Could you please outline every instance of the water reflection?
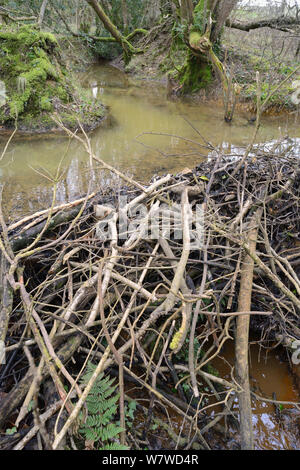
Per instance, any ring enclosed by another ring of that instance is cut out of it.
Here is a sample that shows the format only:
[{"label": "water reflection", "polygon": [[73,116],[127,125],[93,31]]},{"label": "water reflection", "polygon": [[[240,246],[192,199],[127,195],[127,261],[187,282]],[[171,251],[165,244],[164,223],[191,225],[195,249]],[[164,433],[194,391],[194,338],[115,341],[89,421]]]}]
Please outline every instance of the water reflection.
[{"label": "water reflection", "polygon": [[93,82],[91,87],[92,91],[93,98],[96,99],[98,95],[98,87],[97,82]]},{"label": "water reflection", "polygon": [[[277,417],[273,403],[263,400],[265,398],[271,400],[274,392],[276,395],[276,399],[280,401],[298,403],[300,398],[294,384],[286,363],[281,361],[278,351],[274,349],[267,352],[261,349],[257,343],[253,342],[250,347],[250,360],[249,369],[251,390],[255,392],[257,396],[262,397],[262,400],[257,399],[253,396],[252,401],[253,425],[255,449],[260,450],[289,450],[299,448],[300,444],[300,439],[299,426],[296,421],[299,412],[293,405],[284,405],[282,411],[282,416]],[[235,361],[234,341],[227,341],[222,350],[222,354],[213,360],[213,364],[219,372],[221,377],[230,380],[231,378],[231,368]],[[238,400],[236,397],[232,409],[238,413]],[[236,440],[240,436],[236,434]]]}]

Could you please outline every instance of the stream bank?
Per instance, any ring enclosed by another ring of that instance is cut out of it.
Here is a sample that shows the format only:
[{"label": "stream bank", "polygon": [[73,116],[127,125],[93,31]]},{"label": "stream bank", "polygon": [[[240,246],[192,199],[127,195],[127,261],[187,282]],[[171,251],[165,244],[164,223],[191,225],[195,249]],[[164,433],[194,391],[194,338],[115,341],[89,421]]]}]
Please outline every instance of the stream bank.
[{"label": "stream bank", "polygon": [[35,26],[25,25],[27,26],[5,28],[1,25],[0,36],[1,53],[0,62],[0,88],[1,92],[0,111],[0,134],[10,134],[16,127],[18,135],[49,133],[54,131],[58,132],[60,128],[51,117],[52,113],[71,129],[77,129],[79,119],[86,132],[94,129],[103,119],[105,115],[105,110],[101,103],[90,98],[63,62],[59,45],[55,36],[51,33],[39,31]]}]

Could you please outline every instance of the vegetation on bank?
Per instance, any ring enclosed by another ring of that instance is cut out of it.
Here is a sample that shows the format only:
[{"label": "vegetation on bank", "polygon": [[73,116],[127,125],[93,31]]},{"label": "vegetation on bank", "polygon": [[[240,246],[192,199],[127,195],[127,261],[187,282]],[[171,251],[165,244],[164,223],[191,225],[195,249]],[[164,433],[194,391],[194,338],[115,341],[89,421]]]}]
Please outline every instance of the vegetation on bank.
[{"label": "vegetation on bank", "polygon": [[236,30],[232,31],[226,28],[223,38],[223,47],[226,52],[228,64],[232,74],[237,83],[241,86],[241,95],[240,99],[255,110],[257,95],[256,73],[259,72],[261,81],[261,99],[262,103],[272,92],[266,112],[293,110],[297,107],[291,98],[295,92],[294,81],[299,77],[299,60],[296,54],[296,47],[292,43],[289,33],[279,32],[273,33],[269,30],[263,29],[259,31],[248,33]]},{"label": "vegetation on bank", "polygon": [[[248,33],[237,30],[233,31],[225,27],[222,38],[222,46],[218,44],[217,54],[225,63],[226,68],[239,88],[239,104],[247,106],[250,110],[256,111],[257,93],[256,72],[260,73],[262,88],[261,101],[263,102],[270,93],[273,93],[265,110],[266,113],[295,110],[296,106],[291,99],[295,90],[293,83],[298,77],[299,72],[283,83],[300,66],[293,50],[289,46],[289,33],[277,33],[280,37],[274,52],[274,40],[270,37],[266,42],[265,35],[272,32],[264,29],[260,32],[255,32],[256,47],[254,47],[254,33]],[[168,28],[162,29],[161,33],[152,44],[151,49],[145,51],[144,56],[135,56],[127,67],[126,71],[139,77],[163,80],[168,76],[173,81],[183,69],[186,61],[184,50],[184,46],[178,37],[182,31],[173,26],[172,35],[169,34]],[[185,80],[178,81],[178,90],[182,94],[181,85],[183,81],[190,83],[190,89],[186,94],[196,100],[205,98],[210,99],[222,98],[223,91],[219,79],[210,67],[203,65],[202,75],[199,81],[199,73],[195,75],[185,76]],[[274,53],[278,56],[274,61]],[[194,60],[191,56],[190,60]]]},{"label": "vegetation on bank", "polygon": [[[149,185],[143,185],[114,169],[89,151],[91,159],[118,177],[120,194],[129,196],[123,213],[140,213],[141,203],[147,211],[126,228],[119,214],[119,201],[115,197],[116,179],[111,186],[78,200],[38,212],[9,226],[0,239],[10,255],[2,248],[0,268],[0,305],[3,319],[0,325],[0,337],[6,344],[8,369],[0,407],[0,448],[26,449],[35,443],[35,434],[41,430],[35,423],[37,403],[46,403],[40,418],[47,431],[42,437],[45,449],[86,449],[155,448],[152,439],[167,434],[166,449],[230,449],[254,447],[251,443],[243,444],[244,423],[238,425],[236,404],[239,399],[239,414],[249,411],[248,422],[252,422],[251,408],[242,403],[247,377],[239,373],[243,361],[249,352],[248,329],[257,333],[258,343],[267,353],[281,342],[287,358],[294,360],[299,341],[299,249],[297,245],[300,226],[298,214],[300,167],[296,149],[286,150],[283,140],[281,146],[251,146],[251,153],[242,152],[232,159],[210,146],[215,155],[188,172],[153,178]],[[288,424],[279,423],[283,434],[289,425],[293,439],[289,442],[298,448],[297,413],[294,417],[280,396],[274,403],[279,405],[281,417],[290,416]],[[228,373],[216,370],[215,357],[224,362],[222,347],[236,337],[235,367],[230,358]],[[197,225],[199,205],[204,208],[204,241]],[[75,139],[90,149],[89,141],[76,134]],[[254,396],[265,401],[264,396],[253,387]],[[222,423],[231,413],[232,417],[225,430]],[[111,243],[108,223],[116,238]],[[245,194],[249,195],[243,205],[238,204]],[[56,418],[59,424],[58,431],[54,433]],[[59,411],[59,417],[48,418]],[[172,426],[172,419],[181,426]]]},{"label": "vegetation on bank", "polygon": [[[262,102],[269,97],[265,111],[296,108],[291,99],[294,91],[291,79],[281,84],[296,69],[298,49],[296,44],[293,59],[286,45],[291,27],[295,27],[294,16],[287,15],[274,29],[266,30],[252,24],[260,20],[257,11],[239,9],[237,0],[220,1],[217,8],[213,2],[201,0],[166,1],[155,0],[151,6],[146,2],[112,0],[110,4],[93,0],[66,3],[56,0],[52,2],[28,3],[29,11],[37,16],[28,17],[21,4],[19,13],[26,16],[16,17],[14,11],[0,5],[0,17],[3,21],[0,31],[0,76],[1,94],[5,93],[6,101],[0,108],[0,124],[6,128],[13,127],[17,119],[20,130],[47,130],[53,127],[51,113],[58,113],[66,126],[76,128],[78,117],[87,129],[95,127],[103,117],[104,110],[100,103],[91,99],[90,93],[82,89],[69,70],[81,64],[89,65],[95,58],[115,59],[122,56],[126,70],[144,78],[168,78],[170,95],[184,94],[203,97],[224,98],[231,103],[225,106],[225,120],[231,121],[236,102],[247,103],[248,108],[255,112],[257,93],[256,72],[260,72]],[[287,36],[272,43],[270,32],[276,30],[276,35],[285,31]],[[265,36],[265,41],[257,47],[252,47],[253,38]],[[255,28],[255,37],[251,36],[251,28]],[[7,7],[12,7],[12,2],[7,2]],[[275,22],[271,19],[271,29]],[[288,31],[284,25],[288,23]]]},{"label": "vegetation on bank", "polygon": [[[300,346],[299,313],[300,308],[299,233],[300,166],[297,147],[285,138],[263,145],[256,143],[262,110],[278,101],[285,86],[290,86],[295,64],[277,60],[281,53],[256,55],[256,49],[243,55],[243,46],[224,42],[227,23],[239,0],[110,0],[76,0],[76,5],[92,7],[95,30],[91,31],[89,19],[81,23],[73,24],[72,1],[54,0],[50,2],[72,39],[90,45],[92,50],[120,51],[125,65],[141,57],[148,77],[150,69],[168,76],[168,94],[175,95],[219,90],[224,96],[225,121],[231,121],[237,98],[249,99],[250,104],[260,99],[253,136],[246,148],[213,146],[191,122],[191,127],[199,136],[199,140],[184,138],[183,157],[207,150],[208,158],[192,170],[187,168],[178,174],[153,177],[149,184],[142,184],[103,161],[98,152],[93,153],[90,138],[68,130],[78,126],[77,118],[89,130],[103,117],[103,107],[83,90],[71,73],[68,50],[61,50],[69,40],[45,13],[48,0],[28,1],[27,6],[39,5],[36,25],[19,26],[25,11],[7,10],[14,2],[0,0],[0,21],[9,22],[0,32],[0,119],[5,128],[16,125],[27,132],[53,129],[52,115],[57,113],[65,125],[64,130],[89,155],[90,171],[87,178],[93,182],[95,169],[114,175],[110,187],[97,186],[97,193],[88,192],[81,199],[58,205],[60,185],[64,178],[59,166],[53,180],[53,199],[50,207],[7,225],[0,210],[0,347],[0,363],[5,362],[0,378],[0,448],[89,449],[160,449],[162,432],[167,433],[169,449],[255,449],[252,398],[273,403],[281,435],[289,429],[293,435],[290,441],[283,435],[285,447],[299,447],[298,432],[298,399],[288,402],[253,385],[249,372],[250,330],[258,334],[257,343],[268,352],[280,344],[290,364],[299,365]],[[143,16],[135,25],[131,15],[138,1],[141,8],[154,3],[160,14],[146,24]],[[234,339],[235,347],[229,373],[223,373],[214,359],[225,360],[223,346]],[[2,160],[11,141],[12,133],[2,153]],[[125,206],[117,196],[128,196]],[[290,423],[284,424],[284,411]],[[151,441],[156,428],[157,441]],[[216,87],[216,76],[223,87]],[[160,152],[160,159],[167,158],[167,154]],[[244,60],[244,69],[238,66]]]},{"label": "vegetation on bank", "polygon": [[5,102],[0,108],[0,124],[5,128],[13,127],[17,121],[19,130],[27,130],[46,131],[55,127],[51,117],[51,113],[58,113],[64,124],[71,128],[78,127],[77,121],[78,117],[87,129],[94,127],[104,116],[104,109],[102,105],[94,102],[86,91],[82,89],[61,59],[61,52],[56,36],[50,33],[39,31],[36,27],[29,25],[19,27],[1,28],[0,33],[0,79],[4,85],[6,98]]}]

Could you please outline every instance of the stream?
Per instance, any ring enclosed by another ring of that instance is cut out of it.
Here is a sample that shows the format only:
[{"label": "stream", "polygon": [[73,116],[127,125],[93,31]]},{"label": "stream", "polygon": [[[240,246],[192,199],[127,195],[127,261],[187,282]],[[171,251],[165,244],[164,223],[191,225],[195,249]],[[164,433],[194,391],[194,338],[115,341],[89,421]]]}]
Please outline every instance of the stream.
[{"label": "stream", "polygon": [[[210,142],[227,154],[233,155],[248,144],[255,127],[248,120],[249,116],[237,113],[231,126],[223,121],[223,108],[217,106],[213,108],[208,104],[196,104],[182,99],[174,101],[167,100],[166,87],[161,83],[131,79],[114,67],[105,64],[92,67],[80,76],[82,82],[91,92],[93,99],[100,99],[110,110],[110,117],[91,136],[92,149],[100,158],[141,181],[147,181],[155,173],[161,174],[178,172],[187,167],[191,168],[210,154],[205,141]],[[87,154],[78,142],[57,135],[35,137],[12,141],[0,163],[0,185],[4,184],[3,199],[5,217],[15,219],[51,205],[54,178],[58,179],[56,204],[71,201],[85,193],[90,182],[93,190],[112,183],[110,176],[102,170],[95,168],[91,178]],[[291,424],[296,415],[298,434],[300,433],[300,412],[290,405],[285,405],[282,419],[278,419],[273,404],[265,401],[253,400],[253,420],[255,436],[255,448],[260,449],[295,449],[299,444],[299,436],[295,435],[295,429]],[[267,361],[256,345],[251,348],[251,385],[258,395],[272,400],[272,393],[276,394],[277,400],[299,402],[299,396],[285,361],[281,360],[276,349],[269,352]],[[257,140],[272,146],[272,141],[288,134],[290,146],[295,146],[300,155],[300,120],[296,114],[263,119]],[[223,359],[219,358],[214,365],[224,379],[231,372],[228,364],[233,363],[233,346],[229,344],[222,351]],[[0,143],[0,157],[5,143],[2,139]]]},{"label": "stream", "polygon": [[[226,124],[223,119],[223,108],[215,106],[213,110],[209,104],[194,104],[186,100],[168,101],[166,94],[166,87],[160,83],[129,79],[124,73],[109,65],[96,65],[80,75],[81,82],[110,109],[110,117],[91,136],[93,151],[102,159],[139,180],[146,181],[155,173],[175,173],[187,167],[191,168],[208,155],[209,151],[201,136],[214,145],[222,148],[224,153],[235,153],[247,145],[254,132],[254,125],[247,122],[249,117],[236,114],[233,125]],[[0,164],[0,182],[5,184],[4,197],[6,215],[13,214],[13,218],[19,217],[51,205],[53,181],[60,165],[60,176],[57,191],[57,204],[68,202],[85,193],[91,178],[88,169],[88,156],[80,144],[61,136],[36,136],[12,142]],[[287,133],[292,140],[292,145],[300,146],[299,118],[295,115],[287,115],[276,118],[264,119],[258,138],[258,142],[269,142]],[[93,178],[93,188],[109,184],[109,175],[101,171],[94,171]],[[140,135],[146,132],[157,133],[154,135]],[[159,132],[170,136],[157,135]],[[181,138],[192,140],[194,144]],[[5,145],[3,140],[0,148]]]}]

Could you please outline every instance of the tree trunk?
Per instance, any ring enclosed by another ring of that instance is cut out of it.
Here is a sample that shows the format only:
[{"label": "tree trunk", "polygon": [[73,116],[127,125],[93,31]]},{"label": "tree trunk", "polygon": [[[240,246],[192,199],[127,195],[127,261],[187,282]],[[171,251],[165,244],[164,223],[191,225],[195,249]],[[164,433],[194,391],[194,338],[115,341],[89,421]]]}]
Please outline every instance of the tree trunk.
[{"label": "tree trunk", "polygon": [[182,19],[187,21],[189,25],[190,24],[191,24],[193,20],[193,12],[194,8],[192,0],[181,0],[180,10]]},{"label": "tree trunk", "polygon": [[43,22],[46,9],[48,1],[49,0],[43,0],[43,1],[40,11],[38,21],[38,25],[40,28]]},{"label": "tree trunk", "polygon": [[123,37],[122,35],[106,14],[103,9],[99,4],[97,0],[86,0],[88,4],[92,7],[99,18],[102,22],[106,30],[110,32],[110,33],[116,40],[119,44],[123,46]]},{"label": "tree trunk", "polygon": [[[248,362],[249,348],[249,333],[250,315],[244,315],[237,318],[236,333],[236,378],[242,390],[238,395],[239,403],[240,422],[241,446],[241,450],[253,450],[253,438],[252,419],[251,398],[249,380],[249,366]],[[239,312],[251,311],[251,302],[254,267],[254,262],[250,255],[246,254],[243,261],[241,269],[241,277],[238,307]],[[257,240],[259,222],[263,210],[259,208],[252,218],[249,225],[248,243],[250,251],[255,253]]]},{"label": "tree trunk", "polygon": [[[217,2],[214,0],[199,0],[193,11],[193,17],[189,29],[188,45],[190,49],[188,53],[186,62],[182,70],[179,78],[184,92],[196,91],[197,89],[204,88],[212,81],[212,66],[214,67],[221,79],[225,94],[227,91],[227,79],[222,64],[214,52],[214,47],[219,38],[222,28],[233,9],[236,5],[238,0],[221,0]],[[184,5],[182,0],[181,6]]]},{"label": "tree trunk", "polygon": [[215,25],[212,29],[211,40],[214,43],[218,38],[224,25],[225,25],[226,21],[235,7],[237,6],[238,0],[222,0],[216,3],[216,6],[217,4],[215,11],[213,12],[213,16],[215,21]]}]

